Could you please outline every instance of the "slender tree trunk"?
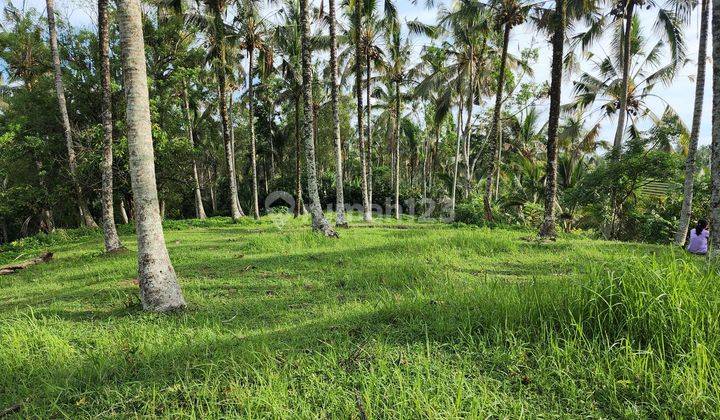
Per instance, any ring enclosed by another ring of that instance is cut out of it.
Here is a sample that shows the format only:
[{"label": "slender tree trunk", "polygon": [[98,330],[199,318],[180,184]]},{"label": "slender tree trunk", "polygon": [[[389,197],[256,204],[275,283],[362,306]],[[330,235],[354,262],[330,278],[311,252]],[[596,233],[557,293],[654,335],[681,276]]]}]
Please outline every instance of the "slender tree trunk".
[{"label": "slender tree trunk", "polygon": [[259,210],[258,187],[257,161],[255,128],[254,117],[254,88],[253,79],[254,75],[253,71],[254,59],[254,50],[251,44],[247,51],[249,56],[248,77],[248,85],[249,119],[251,147],[251,161],[253,181],[252,189],[253,199],[253,215],[256,220],[260,217]]},{"label": "slender tree trunk", "polygon": [[422,198],[424,203],[427,199],[428,191],[428,173],[429,157],[430,149],[429,151],[430,140],[428,135],[426,133],[423,146],[423,158],[422,181]]},{"label": "slender tree trunk", "polygon": [[335,0],[329,0],[330,38],[330,62],[331,84],[331,95],[333,122],[333,135],[336,157],[336,176],[335,180],[336,186],[336,227],[347,227],[348,223],[345,217],[345,212],[343,174],[342,149],[340,130],[339,105],[338,67],[337,46],[336,11]]},{"label": "slender tree trunk", "polygon": [[125,203],[124,199],[120,199],[120,210],[121,220],[123,224],[128,224],[129,222],[129,218],[125,207]]},{"label": "slender tree trunk", "polygon": [[565,31],[565,7],[564,0],[556,0],[555,13],[555,26],[552,38],[553,49],[551,71],[550,103],[547,144],[546,149],[547,160],[545,196],[544,220],[538,235],[545,238],[556,238],[555,208],[557,189],[557,135],[560,113],[561,90],[563,71],[563,54]]},{"label": "slender tree trunk", "polygon": [[[223,137],[228,168],[229,193],[231,216],[234,222],[238,220],[242,217],[239,208],[237,186],[237,181],[235,167],[235,157],[233,147],[230,136],[230,131],[226,97],[227,87],[225,70],[226,66],[225,51],[225,45],[221,42],[219,47],[220,63],[217,70],[218,88],[218,105],[222,123]],[[221,21],[215,24],[223,24]]]},{"label": "slender tree trunk", "polygon": [[623,34],[623,64],[621,86],[621,91],[620,102],[618,112],[618,122],[613,144],[613,155],[617,158],[619,155],[625,130],[627,111],[628,87],[630,68],[631,45],[632,35],[631,37],[633,16],[634,12],[635,0],[628,0],[625,13],[625,26]]},{"label": "slender tree trunk", "polygon": [[[235,182],[237,187],[241,182],[241,177],[236,168],[236,161],[234,127],[234,105],[233,101],[234,89],[231,88],[230,92],[227,95],[228,106],[227,107],[228,119],[228,123],[230,138],[230,144],[233,168],[233,172],[235,173]],[[238,212],[241,218],[245,216],[242,206],[239,199],[239,194],[236,196]],[[217,173],[216,176],[217,179]]]},{"label": "slender tree trunk", "polygon": [[451,198],[452,201],[451,206],[452,217],[454,217],[456,204],[457,179],[458,177],[458,169],[460,157],[460,149],[462,134],[462,122],[463,104],[462,93],[459,93],[460,97],[458,102],[457,125],[456,130],[457,132],[456,149],[453,176],[453,182]]},{"label": "slender tree trunk", "polygon": [[400,183],[400,140],[400,130],[401,108],[400,85],[399,81],[395,81],[395,94],[396,98],[395,103],[395,112],[396,116],[395,121],[395,183],[395,217],[398,221],[400,218],[400,205],[399,201],[400,189],[399,187]]},{"label": "slender tree trunk", "polygon": [[7,224],[5,218],[0,218],[0,242],[1,244],[5,244],[9,242],[9,238]]},{"label": "slender tree trunk", "polygon": [[464,154],[466,170],[466,187],[464,193],[465,198],[469,197],[471,186],[470,161],[470,137],[474,99],[475,72],[474,53],[474,47],[471,46],[470,53],[470,64],[469,87],[466,108],[467,115],[465,123],[464,138]]},{"label": "slender tree trunk", "polygon": [[295,142],[295,155],[296,161],[295,163],[296,199],[294,211],[294,217],[304,214],[304,209],[302,189],[302,172],[301,149],[301,145],[299,132],[300,128],[300,100],[296,98],[295,103],[295,128],[294,132]]},{"label": "slender tree trunk", "polygon": [[[50,206],[50,196],[45,177],[45,174],[43,170],[43,165],[41,160],[36,158],[35,162],[38,173],[38,178],[40,187],[44,194],[44,200],[43,207],[41,211],[41,229],[46,233],[51,233],[55,231],[54,219],[52,211],[46,206]],[[7,177],[5,181],[7,183]]]},{"label": "slender tree trunk", "polygon": [[372,84],[371,77],[371,61],[369,56],[366,56],[366,98],[367,104],[366,108],[367,112],[367,130],[366,134],[367,154],[368,182],[368,198],[371,206],[373,202],[373,171],[372,148],[372,123],[371,118],[372,114],[371,93],[371,88]]},{"label": "slender tree trunk", "polygon": [[504,27],[502,50],[496,92],[496,101],[494,109],[490,135],[490,148],[491,164],[487,174],[484,199],[485,218],[489,221],[493,220],[491,203],[492,199],[493,179],[498,166],[495,157],[499,149],[498,145],[500,136],[500,118],[502,109],[504,82],[505,84],[505,74],[508,51],[509,38],[511,27],[510,23],[506,23]]},{"label": "slender tree trunk", "polygon": [[70,173],[77,198],[80,215],[85,226],[95,228],[97,225],[92,216],[87,205],[80,183],[77,177],[77,162],[73,143],[72,134],[62,78],[61,64],[57,40],[57,33],[55,19],[54,4],[54,0],[46,0],[48,27],[49,25],[49,38],[53,64],[55,87],[59,108],[68,154],[68,161]]},{"label": "slender tree trunk", "polygon": [[311,52],[309,43],[310,19],[310,11],[306,0],[300,0],[301,22],[301,45],[303,108],[303,136],[305,140],[307,177],[308,181],[309,208],[312,218],[312,228],[323,233],[325,236],[334,237],[338,236],[325,217],[320,203],[317,178],[312,123],[312,81]]},{"label": "slender tree trunk", "polygon": [[707,37],[709,18],[709,0],[701,0],[701,24],[699,37],[699,41],[694,109],[693,119],[685,169],[684,191],[684,197],[680,215],[679,226],[675,236],[675,241],[676,245],[683,246],[685,243],[690,222],[693,194],[694,177],[696,168],[696,157],[703,107],[705,80]]},{"label": "slender tree trunk", "polygon": [[[713,84],[712,131],[711,154],[711,179],[712,183],[711,192],[711,226],[710,231],[711,257],[717,257],[720,253],[720,42],[713,42],[712,60],[713,66]],[[720,0],[713,0],[712,13],[712,30],[713,40],[720,40]]]},{"label": "slender tree trunk", "polygon": [[149,100],[142,26],[141,8],[139,0],[118,0],[118,20],[120,24],[120,32],[124,83],[127,100],[126,108],[130,174],[136,211],[135,218],[138,243],[138,275],[141,299],[144,309],[158,312],[162,312],[184,308],[186,305],[165,245],[164,236],[159,211],[152,139]]},{"label": "slender tree trunk", "polygon": [[212,175],[208,170],[208,181],[209,179],[208,185],[211,203],[211,208],[213,215],[217,214],[217,204],[214,185],[217,178],[217,169],[215,166],[215,176],[210,176]]},{"label": "slender tree trunk", "polygon": [[194,192],[196,217],[200,219],[205,219],[206,215],[203,204],[197,165],[197,161],[195,157],[194,124],[190,107],[187,85],[186,82],[183,82],[183,96],[184,108],[186,116],[187,126],[187,133],[190,144],[193,150],[192,165],[194,185]]},{"label": "slender tree trunk", "polygon": [[101,86],[102,90],[102,120],[104,139],[102,170],[102,204],[104,243],[106,252],[114,252],[123,248],[117,232],[114,217],[113,194],[113,128],[111,90],[111,79],[109,53],[109,26],[107,8],[107,0],[98,0],[98,16],[100,63],[102,78]]},{"label": "slender tree trunk", "polygon": [[363,208],[363,220],[366,222],[372,222],[371,204],[369,196],[368,181],[368,169],[366,155],[366,148],[364,136],[364,132],[363,113],[364,115],[362,84],[363,73],[362,68],[362,48],[360,35],[361,23],[361,11],[363,7],[363,0],[356,0],[354,13],[355,25],[355,91],[357,103],[357,126],[359,147],[361,170],[361,177]]}]

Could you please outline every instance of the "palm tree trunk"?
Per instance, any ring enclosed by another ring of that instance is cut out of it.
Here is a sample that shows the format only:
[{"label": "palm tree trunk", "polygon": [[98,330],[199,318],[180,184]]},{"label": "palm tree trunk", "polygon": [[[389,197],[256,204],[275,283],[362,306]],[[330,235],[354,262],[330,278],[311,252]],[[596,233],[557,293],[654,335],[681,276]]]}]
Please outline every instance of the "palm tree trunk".
[{"label": "palm tree trunk", "polygon": [[248,91],[250,136],[251,144],[251,161],[253,181],[252,187],[253,199],[253,215],[255,219],[259,218],[258,182],[257,167],[256,141],[254,117],[254,95],[253,76],[254,50],[251,44],[248,50],[249,59],[248,74]]},{"label": "palm tree trunk", "polygon": [[187,85],[184,81],[183,84],[183,96],[184,108],[186,116],[187,130],[188,139],[193,150],[192,165],[194,184],[194,196],[196,217],[200,219],[206,219],[206,214],[203,205],[197,166],[197,162],[195,156],[194,132],[192,114],[190,108]]},{"label": "palm tree trunk", "polygon": [[395,178],[395,217],[398,221],[400,218],[400,205],[399,201],[400,189],[399,187],[400,183],[400,138],[401,108],[400,85],[399,81],[395,81],[395,86],[395,128]]},{"label": "palm tree trunk", "polygon": [[614,139],[612,152],[615,157],[619,157],[621,147],[625,128],[627,112],[628,87],[630,67],[630,62],[632,33],[632,28],[635,0],[628,0],[625,13],[625,27],[623,33],[623,63],[621,90],[619,109],[618,122]]},{"label": "palm tree trunk", "polygon": [[[226,64],[224,44],[220,43],[219,50],[220,59],[219,68],[216,69],[218,85],[218,105],[222,123],[223,137],[228,170],[229,192],[231,216],[234,222],[238,220],[243,216],[240,212],[238,203],[237,182],[235,167],[235,156],[229,130],[229,122],[226,97],[227,93],[227,87],[225,70]],[[219,24],[224,24],[220,21]]]},{"label": "palm tree trunk", "polygon": [[336,227],[347,227],[348,223],[345,217],[345,211],[343,178],[342,147],[340,132],[339,103],[338,69],[336,21],[336,13],[335,0],[329,0],[330,38],[330,62],[331,84],[331,95],[333,122],[333,135],[336,157],[336,176],[335,180],[336,186]]},{"label": "palm tree trunk", "polygon": [[422,180],[422,199],[423,203],[426,203],[428,192],[428,182],[429,184],[428,175],[428,166],[430,161],[429,157],[430,149],[430,140],[429,135],[425,135],[423,147],[423,157]]},{"label": "palm tree trunk", "polygon": [[210,197],[211,209],[214,216],[217,212],[217,204],[215,192],[215,187],[214,185],[217,178],[217,169],[215,166],[215,174],[214,178],[209,170],[208,173],[208,186]]},{"label": "palm tree trunk", "polygon": [[77,198],[80,215],[85,226],[95,228],[97,225],[92,216],[87,205],[80,183],[77,177],[77,162],[73,143],[72,134],[62,78],[61,62],[58,48],[54,6],[54,0],[46,0],[48,27],[49,25],[49,39],[54,71],[54,77],[55,87],[59,108],[68,154],[68,161],[70,173]]},{"label": "palm tree trunk", "polygon": [[680,215],[679,226],[675,236],[675,244],[682,247],[685,243],[690,222],[693,194],[694,177],[696,166],[696,155],[699,136],[700,124],[702,116],[705,84],[707,38],[709,15],[709,0],[701,0],[701,24],[699,38],[699,43],[697,65],[697,71],[695,95],[694,110],[687,160],[686,160],[684,185],[683,189],[684,197]]},{"label": "palm tree trunk", "polygon": [[456,130],[457,132],[456,149],[454,165],[453,180],[451,198],[451,213],[453,218],[454,218],[456,203],[457,180],[458,176],[458,169],[460,157],[460,149],[462,134],[462,124],[463,102],[462,93],[459,93],[460,97],[458,102],[457,125]]},{"label": "palm tree trunk", "polygon": [[303,119],[303,136],[305,140],[306,152],[306,168],[308,183],[308,192],[310,203],[309,208],[312,218],[312,229],[321,232],[326,236],[333,237],[338,236],[325,217],[322,210],[319,197],[316,168],[312,121],[312,81],[311,52],[309,42],[310,21],[308,0],[300,0],[301,22],[301,51],[302,73]]},{"label": "palm tree trunk", "polygon": [[466,170],[466,187],[464,193],[465,198],[469,197],[471,186],[470,161],[470,137],[472,113],[474,100],[475,69],[474,62],[474,47],[471,45],[470,52],[470,64],[469,87],[466,108],[467,115],[465,123],[464,138],[464,154]]},{"label": "palm tree trunk", "polygon": [[371,97],[371,88],[372,84],[371,79],[371,61],[368,54],[366,57],[366,98],[367,104],[366,108],[367,112],[367,130],[366,134],[368,178],[368,198],[371,206],[373,202],[373,172],[372,149],[372,127],[371,116],[372,112]]},{"label": "palm tree trunk", "polygon": [[355,27],[355,91],[357,103],[357,127],[361,168],[361,177],[363,208],[363,220],[370,223],[372,220],[371,206],[368,191],[368,169],[366,155],[366,148],[364,136],[364,115],[362,84],[363,75],[362,64],[362,48],[360,35],[361,23],[361,12],[363,5],[363,0],[356,0],[354,13]]},{"label": "palm tree trunk", "polygon": [[493,118],[490,138],[490,148],[491,164],[487,174],[486,181],[484,200],[485,219],[489,221],[493,220],[491,203],[492,199],[493,179],[496,171],[499,165],[496,159],[496,155],[499,149],[498,145],[500,137],[500,119],[502,107],[506,65],[507,60],[509,39],[511,27],[510,23],[506,23],[504,29],[502,49],[497,85],[496,96],[496,101],[493,113]]},{"label": "palm tree trunk", "polygon": [[[41,229],[46,233],[51,233],[55,231],[54,219],[52,211],[46,206],[50,206],[50,195],[46,180],[46,175],[43,170],[43,165],[41,160],[36,158],[35,163],[38,172],[39,184],[41,189],[44,193],[44,200],[43,207],[41,210]],[[4,182],[7,183],[7,177]]]},{"label": "palm tree trunk", "polygon": [[111,79],[109,53],[109,26],[107,8],[107,0],[98,0],[98,16],[100,63],[102,75],[102,101],[101,99],[104,142],[102,168],[102,203],[104,244],[107,252],[114,252],[120,250],[122,246],[117,232],[114,218],[113,195],[113,126],[111,102]]},{"label": "palm tree trunk", "polygon": [[120,210],[121,220],[123,224],[128,224],[129,222],[129,218],[125,207],[125,203],[124,199],[120,199]]},{"label": "palm tree trunk", "polygon": [[294,217],[304,214],[304,208],[302,190],[302,173],[301,150],[301,145],[299,132],[300,128],[300,102],[299,98],[296,98],[295,103],[295,128],[294,132],[295,142],[295,156],[296,160],[295,165],[296,197],[295,207],[293,208]]},{"label": "palm tree trunk", "polygon": [[127,100],[126,111],[130,174],[136,211],[135,216],[138,245],[138,275],[142,305],[145,310],[163,312],[184,308],[186,305],[166,248],[159,210],[155,173],[148,90],[140,4],[139,0],[118,0],[118,20],[120,24],[120,32],[124,83]]},{"label": "palm tree trunk", "polygon": [[539,232],[539,237],[550,238],[556,237],[555,209],[557,190],[557,135],[560,113],[563,55],[565,32],[565,9],[564,0],[556,0],[555,15],[555,26],[552,38],[553,50],[551,70],[550,104],[546,152],[547,157],[544,220]]},{"label": "palm tree trunk", "polygon": [[[720,253],[720,42],[713,42],[712,62],[713,64],[713,91],[711,161],[711,227],[710,231],[711,257],[717,257]],[[712,39],[716,40],[720,39],[720,0],[713,0],[712,13]]]},{"label": "palm tree trunk", "polygon": [[[228,103],[227,107],[229,132],[230,136],[230,140],[231,156],[233,156],[232,165],[233,163],[233,171],[235,174],[235,180],[237,186],[241,180],[240,174],[237,173],[236,166],[236,161],[235,159],[236,155],[235,151],[234,120],[234,106],[233,101],[234,89],[231,88],[227,95],[227,99]],[[239,195],[236,196],[238,210],[241,218],[245,216],[242,206],[239,200]],[[216,175],[217,178],[217,172]]]}]

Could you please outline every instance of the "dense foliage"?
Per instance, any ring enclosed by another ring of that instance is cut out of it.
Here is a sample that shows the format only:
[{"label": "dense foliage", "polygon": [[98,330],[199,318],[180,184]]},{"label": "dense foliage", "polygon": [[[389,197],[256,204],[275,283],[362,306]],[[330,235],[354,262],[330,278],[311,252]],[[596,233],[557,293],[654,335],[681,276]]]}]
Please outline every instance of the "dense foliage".
[{"label": "dense foliage", "polygon": [[[339,110],[345,197],[347,205],[362,203],[361,165],[354,106],[355,31],[361,30],[370,118],[366,124],[370,200],[389,214],[398,181],[400,202],[405,212],[445,217],[457,194],[456,221],[484,224],[483,199],[489,172],[498,169],[491,186],[495,223],[536,226],[542,222],[545,189],[546,117],[549,84],[535,79],[531,70],[541,57],[535,47],[507,57],[501,113],[498,120],[499,144],[493,146],[493,106],[502,49],[501,17],[514,25],[526,20],[540,31],[549,31],[546,6],[505,1],[500,16],[480,3],[461,2],[451,8],[439,4],[436,25],[412,21],[395,28],[394,7],[366,4],[359,30],[353,18],[354,3],[341,5],[339,43],[340,85]],[[688,147],[688,131],[670,107],[657,115],[647,102],[657,84],[670,82],[683,64],[684,39],[650,36],[650,24],[633,19],[631,62],[628,137],[617,159],[608,153],[610,141],[599,136],[601,126],[617,118],[617,82],[621,76],[621,58],[616,52],[604,57],[592,55],[583,66],[579,57],[603,33],[614,40],[613,11],[595,4],[587,10],[568,10],[568,18],[586,23],[587,28],[568,35],[568,65],[584,70],[569,74],[573,82],[572,100],[564,105],[558,136],[558,223],[565,231],[584,229],[608,238],[662,242],[670,241],[680,212],[683,161]],[[228,170],[217,103],[217,47],[210,5],[186,5],[175,9],[160,1],[146,7],[144,25],[158,185],[162,216],[173,219],[195,217],[193,163],[197,162],[198,180],[208,215],[229,214]],[[72,227],[80,224],[55,97],[45,17],[39,11],[6,5],[0,37],[0,241],[5,242],[57,227]],[[303,176],[304,164],[296,165],[296,153],[304,147],[297,137],[302,119],[300,68],[300,36],[297,30],[298,2],[286,0],[267,18],[253,2],[243,2],[225,11],[228,98],[241,207],[247,211],[252,205],[253,161],[256,167],[260,208],[272,191],[286,191],[297,197],[297,175]],[[65,88],[78,163],[78,177],[93,214],[99,219],[102,146],[98,44],[95,32],[60,21],[59,40]],[[327,50],[326,11],[313,11],[313,125],[322,205],[335,206],[335,159]],[[115,208],[118,219],[126,224],[133,217],[124,126],[124,109],[117,29],[111,18],[112,98],[115,139]],[[704,216],[709,198],[708,151],[702,149],[695,191],[695,217]],[[252,145],[248,120],[248,83],[253,85],[255,127]],[[685,21],[680,11],[665,16],[663,28],[680,28]],[[248,69],[248,51],[254,51],[254,68]],[[423,45],[414,53],[409,40]],[[516,22],[510,12],[524,16]],[[191,129],[195,147],[187,138]],[[435,203],[428,212],[427,198]]]}]

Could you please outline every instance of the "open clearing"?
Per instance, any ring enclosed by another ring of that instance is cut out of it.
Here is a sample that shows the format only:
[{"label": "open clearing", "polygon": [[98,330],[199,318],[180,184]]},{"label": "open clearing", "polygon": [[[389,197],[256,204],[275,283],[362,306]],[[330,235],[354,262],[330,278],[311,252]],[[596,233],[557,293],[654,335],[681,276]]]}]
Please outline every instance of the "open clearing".
[{"label": "open clearing", "polygon": [[111,417],[144,416],[212,418],[223,417],[455,418],[495,416],[526,417],[548,416],[595,417],[720,416],[720,326],[720,285],[711,265],[669,247],[599,241],[569,236],[549,244],[524,241],[529,232],[378,220],[372,228],[359,226],[343,231],[338,241],[309,233],[306,219],[288,220],[280,230],[271,218],[231,225],[227,219],[171,222],[166,226],[166,241],[189,307],[184,313],[165,315],[143,313],[139,305],[133,236],[122,235],[129,253],[103,256],[101,232],[27,249],[18,246],[0,254],[0,265],[48,251],[55,252],[55,260],[0,278],[0,410],[15,406],[16,417]]}]

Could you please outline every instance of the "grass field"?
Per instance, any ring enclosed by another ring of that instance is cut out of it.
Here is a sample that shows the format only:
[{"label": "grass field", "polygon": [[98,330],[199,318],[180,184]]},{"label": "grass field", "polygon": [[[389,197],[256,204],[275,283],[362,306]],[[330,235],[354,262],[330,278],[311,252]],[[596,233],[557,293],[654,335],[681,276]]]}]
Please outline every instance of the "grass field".
[{"label": "grass field", "polygon": [[133,236],[122,236],[130,251],[120,255],[103,255],[100,233],[66,239],[46,238],[48,245],[17,246],[0,254],[0,264],[32,257],[46,248],[57,253],[55,260],[0,279],[0,410],[20,404],[16,417],[187,417],[340,418],[615,417],[720,417],[720,278],[704,259],[690,257],[670,247],[619,243],[569,237],[547,244],[523,240],[530,232],[389,221],[343,230],[338,241],[309,233],[306,220],[286,220],[281,230],[267,218],[233,225],[226,219],[167,223],[166,241],[189,306],[183,313],[164,315],[143,313],[139,305]]}]

